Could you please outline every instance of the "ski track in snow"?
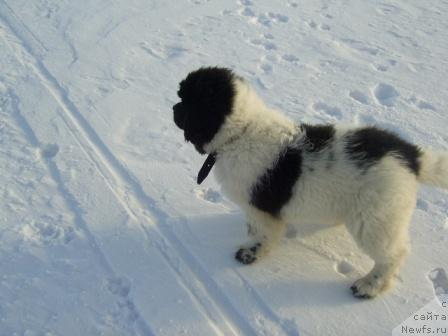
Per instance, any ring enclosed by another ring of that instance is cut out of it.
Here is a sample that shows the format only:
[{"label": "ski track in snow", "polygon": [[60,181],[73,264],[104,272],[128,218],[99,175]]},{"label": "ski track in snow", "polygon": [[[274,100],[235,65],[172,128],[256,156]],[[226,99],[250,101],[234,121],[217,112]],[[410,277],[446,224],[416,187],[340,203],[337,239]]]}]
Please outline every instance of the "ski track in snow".
[{"label": "ski track in snow", "polygon": [[[88,237],[89,245],[93,248],[100,263],[109,276],[109,282],[118,284],[122,281],[116,274],[98,245],[94,236],[90,231],[81,214],[83,212],[79,209],[77,201],[63,183],[60,172],[57,166],[52,160],[48,160],[48,156],[45,157],[44,163],[48,170],[49,174],[56,184],[59,192],[65,201],[68,208],[74,216],[75,222],[79,229]],[[8,92],[9,96],[12,100],[12,115],[16,122],[17,126],[21,128],[30,144],[38,149],[40,143],[26,119],[21,113],[17,105],[17,99],[13,92]],[[138,334],[147,335],[154,335],[147,323],[142,319],[132,300],[127,299],[128,289],[125,293],[122,289],[121,291],[111,290],[112,293],[125,299],[125,304],[123,308],[135,315],[134,319],[137,320]]]},{"label": "ski track in snow", "polygon": [[[21,112],[19,105],[19,99],[11,88],[0,95],[0,106],[2,109],[2,114],[9,129],[17,129],[22,133],[25,140],[31,148],[39,151],[33,156],[33,152],[28,152],[31,161],[38,159],[35,163],[43,165],[47,171],[49,177],[54,183],[56,191],[60,196],[73,219],[76,228],[66,227],[57,221],[52,220],[53,213],[49,213],[42,217],[37,221],[32,221],[24,226],[20,233],[26,241],[29,241],[36,246],[51,246],[68,245],[80,235],[87,238],[86,242],[89,248],[93,249],[99,268],[98,273],[104,272],[109,280],[117,279],[116,275],[89,229],[83,217],[77,201],[64,183],[59,169],[53,160],[58,151],[58,146],[54,144],[42,144],[38,139],[31,126]],[[114,294],[119,294],[122,307],[121,309],[125,315],[133,316],[132,320],[136,320],[139,330],[138,334],[151,335],[153,334],[148,326],[139,317],[139,313],[135,308],[131,300],[127,299],[127,293],[111,293]],[[26,330],[24,334],[33,334],[32,330]],[[29,182],[30,186],[34,183],[38,184],[42,181]],[[8,274],[4,274],[4,279],[7,279]],[[63,216],[60,215],[59,220],[63,220]],[[58,196],[54,195],[52,197],[56,198]],[[20,320],[20,315],[16,317]]]},{"label": "ski track in snow", "polygon": [[[216,325],[216,331],[224,335],[230,331],[232,334],[257,335],[256,331],[237,310],[213,279],[208,274],[196,259],[169,228],[166,224],[167,215],[155,206],[155,201],[145,193],[134,177],[123,166],[102,141],[68,97],[67,93],[39,59],[39,52],[34,50],[41,48],[42,44],[19,19],[13,20],[16,16],[6,3],[0,0],[0,8],[8,17],[3,14],[2,21],[7,24],[24,46],[18,50],[23,62],[31,68],[47,89],[49,94],[57,101],[61,108],[62,118],[84,152],[96,166],[98,172],[123,206],[134,219],[141,224],[148,240],[156,244],[160,252],[177,275],[178,279],[203,308],[204,313],[209,317],[211,324],[215,324],[216,320],[223,319],[228,329],[221,331]],[[117,277],[97,244],[87,225],[82,218],[80,209],[76,206],[77,202],[63,184],[58,169],[55,164],[50,161],[46,161],[50,174],[58,185],[60,190],[77,219],[76,221],[89,238],[104,266],[110,274],[111,282],[116,284]],[[292,335],[298,335],[298,331],[290,326],[276,315],[256,292],[252,286],[245,281],[246,292],[259,307],[259,311],[264,317],[257,317],[277,324],[277,332]],[[32,145],[38,146],[39,142],[25,118],[16,110],[15,114],[20,124],[24,129]],[[142,335],[149,335],[153,334],[149,325],[140,315],[134,303],[128,299],[127,305],[139,316],[138,326]],[[52,156],[57,147],[53,145],[45,150],[45,156]],[[179,266],[177,258],[179,257],[186,266]],[[119,294],[124,292],[120,289]]]},{"label": "ski track in snow", "polygon": [[[14,21],[13,18],[17,18],[8,5],[0,0],[0,11],[4,14],[0,14],[2,21],[8,25],[15,34],[23,43],[24,50],[21,50],[22,57],[31,56],[28,60],[24,58],[22,60],[33,69],[36,75],[40,78],[50,94],[58,101],[64,111],[76,113],[82,118],[74,105],[70,102],[54,77],[48,71],[42,63],[38,60],[39,56],[34,56],[33,44],[27,36],[32,36],[35,41],[35,36],[19,21]],[[88,238],[101,264],[109,275],[111,282],[118,278],[110,264],[98,245],[94,236],[90,231],[88,226],[81,215],[82,211],[78,208],[78,203],[69,190],[65,186],[61,177],[60,171],[54,162],[50,160],[44,160],[46,166],[51,177],[55,182],[59,191],[73,215],[76,223]],[[40,143],[26,119],[21,113],[17,105],[17,98],[12,91],[8,93],[12,100],[13,115],[18,126],[21,127],[31,145],[35,147],[39,147]],[[134,304],[130,299],[126,299],[125,302],[126,309],[134,312],[136,321],[138,320],[137,326],[139,329],[138,334],[147,335],[154,335],[150,327],[140,315]],[[58,148],[56,144],[46,145],[41,152],[45,158],[50,158],[57,154]],[[127,297],[127,293],[121,292],[119,296]],[[9,14],[9,18],[7,22],[4,16]],[[94,130],[89,130],[92,134]],[[37,40],[40,46],[42,44]]]}]

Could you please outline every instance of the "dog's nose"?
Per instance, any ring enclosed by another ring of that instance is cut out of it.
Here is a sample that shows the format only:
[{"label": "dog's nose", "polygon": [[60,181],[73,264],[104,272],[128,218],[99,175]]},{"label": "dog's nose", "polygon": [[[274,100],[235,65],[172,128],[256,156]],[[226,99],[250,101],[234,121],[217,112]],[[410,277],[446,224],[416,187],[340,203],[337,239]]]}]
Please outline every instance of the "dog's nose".
[{"label": "dog's nose", "polygon": [[177,126],[181,129],[183,129],[184,128],[184,124],[185,114],[183,109],[181,103],[178,103],[173,106],[174,117],[174,121]]},{"label": "dog's nose", "polygon": [[178,103],[174,105],[173,106],[173,110],[174,112],[178,111],[181,105],[181,102]]}]

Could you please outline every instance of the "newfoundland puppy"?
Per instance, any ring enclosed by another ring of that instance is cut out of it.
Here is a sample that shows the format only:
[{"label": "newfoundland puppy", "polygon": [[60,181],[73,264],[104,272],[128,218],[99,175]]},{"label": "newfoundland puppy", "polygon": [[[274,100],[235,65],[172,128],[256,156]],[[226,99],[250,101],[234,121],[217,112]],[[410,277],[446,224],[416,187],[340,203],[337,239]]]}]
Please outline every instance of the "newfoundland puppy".
[{"label": "newfoundland puppy", "polygon": [[326,223],[331,225],[344,224],[360,248],[374,260],[374,267],[368,274],[354,283],[351,289],[356,297],[371,298],[391,287],[393,279],[409,250],[408,228],[416,200],[416,194],[419,183],[448,188],[448,153],[425,150],[407,142],[391,132],[374,127],[345,127],[330,124],[312,125],[295,122],[264,104],[247,82],[227,68],[207,67],[191,72],[180,84],[178,95],[181,101],[174,105],[174,122],[184,133],[185,140],[192,143],[199,153],[209,155],[197,176],[200,184],[214,166],[214,171],[225,195],[240,206],[247,218],[247,224],[250,241],[236,252],[235,259],[244,264],[251,264],[265,255],[278,243],[284,234],[286,223],[297,225],[304,223]]}]

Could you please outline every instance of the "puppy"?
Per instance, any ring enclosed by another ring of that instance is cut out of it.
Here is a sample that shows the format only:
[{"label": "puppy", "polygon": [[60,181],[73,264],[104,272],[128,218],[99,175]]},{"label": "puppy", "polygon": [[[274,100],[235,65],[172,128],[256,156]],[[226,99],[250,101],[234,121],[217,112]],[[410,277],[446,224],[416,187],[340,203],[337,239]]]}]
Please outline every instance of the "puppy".
[{"label": "puppy", "polygon": [[391,287],[395,275],[409,251],[408,236],[408,227],[416,201],[416,194],[419,182],[448,189],[448,153],[425,150],[405,141],[393,133],[373,127],[345,127],[334,125],[312,125],[296,123],[283,115],[267,107],[246,82],[227,68],[200,68],[187,76],[180,84],[178,95],[182,101],[173,106],[175,124],[184,132],[185,140],[191,142],[199,153],[209,155],[199,174],[198,183],[202,181],[215,164],[214,171],[225,195],[240,206],[246,216],[250,241],[236,252],[235,259],[244,264],[251,264],[270,251],[284,235],[286,223],[298,225],[302,223],[326,223],[331,225],[344,224],[360,248],[374,260],[374,267],[366,276],[356,281],[351,288],[354,295],[360,298],[371,298]]}]

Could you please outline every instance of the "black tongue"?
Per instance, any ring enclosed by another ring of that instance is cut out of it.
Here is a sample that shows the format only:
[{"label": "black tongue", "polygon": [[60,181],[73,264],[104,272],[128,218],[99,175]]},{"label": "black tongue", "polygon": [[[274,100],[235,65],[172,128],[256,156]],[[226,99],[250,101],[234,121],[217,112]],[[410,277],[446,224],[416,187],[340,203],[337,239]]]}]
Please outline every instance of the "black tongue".
[{"label": "black tongue", "polygon": [[198,184],[201,184],[205,179],[207,177],[216,161],[216,153],[210,153],[201,168],[198,174],[197,181]]}]

